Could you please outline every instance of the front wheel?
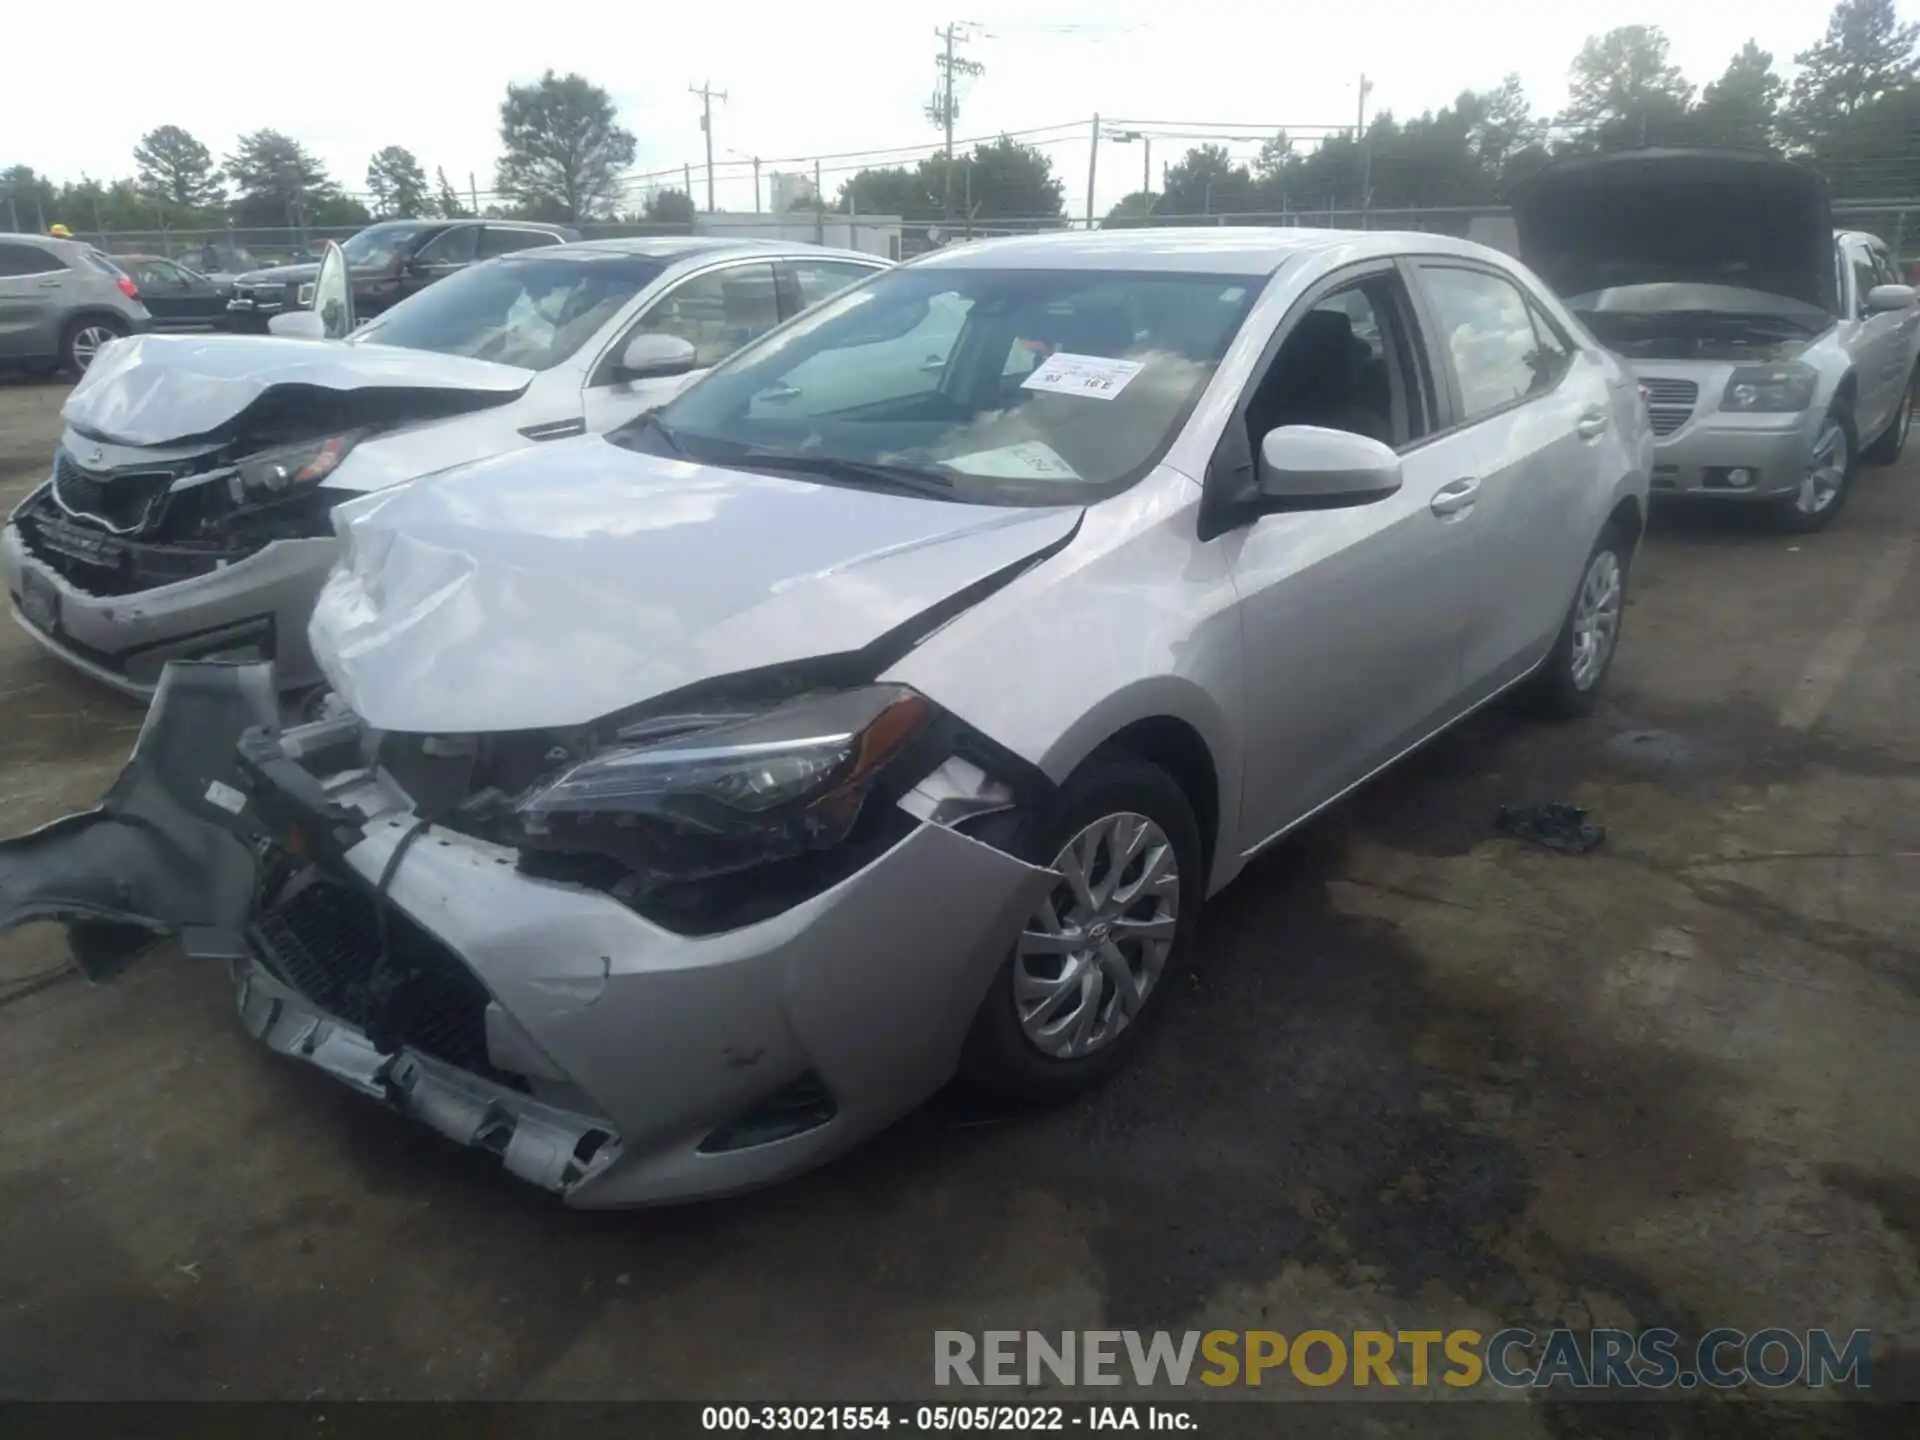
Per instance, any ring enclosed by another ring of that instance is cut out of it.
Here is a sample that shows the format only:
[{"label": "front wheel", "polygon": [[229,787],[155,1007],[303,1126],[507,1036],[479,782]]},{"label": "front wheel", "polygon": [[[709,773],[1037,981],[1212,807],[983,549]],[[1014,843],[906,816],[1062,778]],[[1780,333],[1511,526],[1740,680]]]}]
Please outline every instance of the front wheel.
[{"label": "front wheel", "polygon": [[1029,917],[977,1013],[962,1056],[961,1079],[1003,1100],[1041,1103],[1074,1095],[1101,1082],[1124,1065],[1183,969],[1204,890],[1199,832],[1192,806],[1178,784],[1159,767],[1125,754],[1096,754],[1064,784],[1042,814],[1023,818],[1007,841],[1008,850],[1063,876]]},{"label": "front wheel", "polygon": [[1855,467],[1856,439],[1850,415],[1837,410],[1824,417],[1806,473],[1798,490],[1778,503],[1776,517],[1781,527],[1789,533],[1804,534],[1824,529],[1839,515],[1849,495]]},{"label": "front wheel", "polygon": [[1587,559],[1575,595],[1551,652],[1529,683],[1523,698],[1538,713],[1550,718],[1575,718],[1592,713],[1615,655],[1624,618],[1625,596],[1632,555],[1631,537],[1625,527],[1615,521],[1606,527]]}]

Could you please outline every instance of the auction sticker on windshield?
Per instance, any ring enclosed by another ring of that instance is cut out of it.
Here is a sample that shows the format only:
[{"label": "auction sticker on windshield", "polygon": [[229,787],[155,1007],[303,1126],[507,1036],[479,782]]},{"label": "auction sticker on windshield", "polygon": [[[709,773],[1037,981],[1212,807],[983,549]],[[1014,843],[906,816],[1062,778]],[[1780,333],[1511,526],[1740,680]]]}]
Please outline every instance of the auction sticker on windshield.
[{"label": "auction sticker on windshield", "polygon": [[1022,389],[1108,400],[1117,396],[1143,367],[1141,362],[1060,352],[1045,359],[1022,383]]}]

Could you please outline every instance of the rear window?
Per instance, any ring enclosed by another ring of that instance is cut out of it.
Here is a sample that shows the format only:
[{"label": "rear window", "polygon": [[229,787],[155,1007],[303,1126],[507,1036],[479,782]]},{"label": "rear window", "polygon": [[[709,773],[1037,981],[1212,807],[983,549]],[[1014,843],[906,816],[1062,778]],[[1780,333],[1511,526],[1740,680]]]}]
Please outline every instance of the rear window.
[{"label": "rear window", "polygon": [[106,254],[89,246],[82,253],[84,259],[90,267],[113,278],[119,278],[125,274],[122,268]]}]

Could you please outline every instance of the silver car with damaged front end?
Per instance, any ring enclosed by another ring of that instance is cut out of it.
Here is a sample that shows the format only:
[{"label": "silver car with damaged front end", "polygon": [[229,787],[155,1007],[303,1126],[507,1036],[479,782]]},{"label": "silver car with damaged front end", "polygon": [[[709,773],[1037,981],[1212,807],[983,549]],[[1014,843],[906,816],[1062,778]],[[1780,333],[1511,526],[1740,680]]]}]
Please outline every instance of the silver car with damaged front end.
[{"label": "silver car with damaged front end", "polygon": [[99,811],[0,845],[0,921],[62,919],[88,972],[105,975],[157,931],[234,966],[245,1023],[266,1041],[587,1206],[676,1200],[752,1187],[824,1161],[954,1077],[1021,1101],[1081,1093],[1128,1062],[1178,989],[1201,904],[1265,846],[1473,709],[1512,689],[1555,714],[1591,710],[1615,654],[1646,497],[1652,438],[1633,380],[1525,270],[1479,247],[1437,236],[1215,229],[991,241],[892,270],[777,331],[642,421],[404,485],[341,508],[342,557],[316,606],[309,638],[333,691],[317,719],[280,731],[265,666],[170,665],[129,771]]},{"label": "silver car with damaged front end", "polygon": [[306,643],[307,617],[337,551],[330,512],[343,501],[457,465],[619,425],[665,401],[711,364],[815,301],[886,267],[877,257],[805,245],[702,237],[604,240],[524,251],[462,269],[355,329],[348,266],[333,245],[315,282],[315,309],[274,317],[287,336],[144,336],[115,346],[69,395],[48,479],[16,507],[0,535],[0,564],[16,622],[37,645],[105,684],[141,698],[149,694],[171,659],[271,659],[284,689],[308,687],[320,678]]}]

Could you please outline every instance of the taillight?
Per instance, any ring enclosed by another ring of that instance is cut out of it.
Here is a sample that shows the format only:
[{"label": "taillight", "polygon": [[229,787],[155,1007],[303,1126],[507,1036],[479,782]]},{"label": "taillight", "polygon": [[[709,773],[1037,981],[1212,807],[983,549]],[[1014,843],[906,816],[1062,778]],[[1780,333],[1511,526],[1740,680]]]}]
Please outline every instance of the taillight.
[{"label": "taillight", "polygon": [[125,275],[120,275],[116,282],[121,291],[128,299],[137,301],[139,297],[138,289],[133,280]]}]

